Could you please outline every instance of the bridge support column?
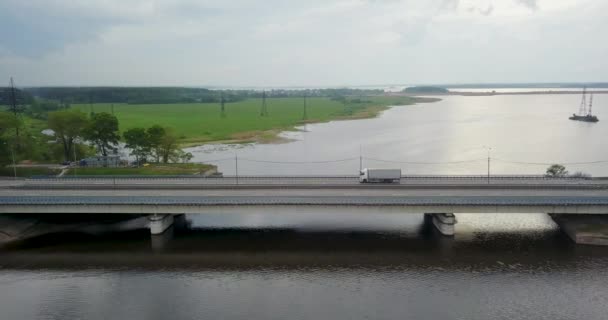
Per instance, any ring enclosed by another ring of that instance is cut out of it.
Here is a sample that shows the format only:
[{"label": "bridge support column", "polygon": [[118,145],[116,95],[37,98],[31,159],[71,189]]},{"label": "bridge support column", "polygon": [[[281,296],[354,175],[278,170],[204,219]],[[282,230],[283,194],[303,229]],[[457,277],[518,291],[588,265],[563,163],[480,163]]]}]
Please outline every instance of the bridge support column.
[{"label": "bridge support column", "polygon": [[453,236],[455,233],[455,225],[457,222],[455,215],[451,213],[425,213],[425,222],[431,222],[435,227],[442,235],[449,236]]},{"label": "bridge support column", "polygon": [[577,244],[608,246],[608,216],[604,215],[584,214],[550,214],[550,216],[557,224],[563,232]]},{"label": "bridge support column", "polygon": [[169,227],[173,225],[174,219],[172,215],[161,215],[155,214],[148,217],[149,223],[150,231],[152,235],[158,235],[164,233]]}]

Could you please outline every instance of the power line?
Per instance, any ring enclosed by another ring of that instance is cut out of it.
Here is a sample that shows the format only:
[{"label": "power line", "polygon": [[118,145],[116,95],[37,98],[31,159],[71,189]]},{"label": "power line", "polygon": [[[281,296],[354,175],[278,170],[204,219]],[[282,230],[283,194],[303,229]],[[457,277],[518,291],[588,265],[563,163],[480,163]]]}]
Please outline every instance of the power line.
[{"label": "power line", "polygon": [[381,159],[369,158],[365,157],[362,159],[373,161],[391,163],[407,164],[422,165],[433,165],[454,164],[470,163],[474,162],[485,161],[488,160],[484,158],[482,159],[476,159],[459,161],[443,162],[419,162],[409,161],[389,160]]},{"label": "power line", "polygon": [[544,165],[542,166],[549,165],[557,164],[566,165],[586,165],[593,164],[608,163],[608,160],[589,161],[585,162],[532,162],[514,161],[499,159],[493,158],[493,160],[501,162],[514,164],[529,165]]},{"label": "power line", "polygon": [[354,158],[350,158],[333,160],[315,161],[281,161],[261,160],[242,158],[240,158],[241,161],[245,161],[261,163],[287,164],[315,164],[330,163],[345,162],[349,161],[358,160],[359,158],[358,157]]},{"label": "power line", "polygon": [[[435,162],[413,161],[392,160],[362,157],[354,157],[350,158],[336,159],[328,160],[306,161],[288,161],[266,160],[243,158],[239,158],[239,161],[244,161],[260,163],[289,164],[312,164],[335,163],[359,160],[359,161],[364,160],[389,163],[417,165],[442,165],[461,164],[479,162],[488,160],[485,158],[464,160],[458,161]],[[526,165],[542,165],[544,166],[558,163],[564,165],[584,165],[608,163],[608,160],[604,160],[581,162],[534,162],[514,161],[492,158],[492,160],[507,163]],[[229,158],[225,158],[202,160],[199,162],[203,163],[229,161],[235,161],[234,157]]]},{"label": "power line", "polygon": [[201,160],[200,163],[217,162],[228,161],[232,161],[235,159],[233,158],[224,158],[220,159],[213,159],[205,160]]}]

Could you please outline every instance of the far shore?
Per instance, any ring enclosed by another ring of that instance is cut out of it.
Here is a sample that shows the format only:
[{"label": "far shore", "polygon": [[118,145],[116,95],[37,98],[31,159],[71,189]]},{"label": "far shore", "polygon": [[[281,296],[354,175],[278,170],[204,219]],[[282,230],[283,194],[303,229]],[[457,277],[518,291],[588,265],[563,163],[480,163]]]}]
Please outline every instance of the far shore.
[{"label": "far shore", "polygon": [[[481,92],[465,92],[467,91],[457,92],[453,91],[446,93],[407,93],[401,92],[387,93],[387,95],[392,96],[405,96],[410,97],[433,96],[485,96],[508,95],[546,95],[551,94],[555,95],[566,94],[581,94],[583,90],[572,91],[574,90],[540,90],[538,91],[531,91],[509,92],[497,92],[493,91]],[[599,94],[608,94],[608,90],[600,90],[596,91],[588,91],[588,93]]]},{"label": "far shore", "polygon": [[233,134],[231,139],[210,140],[204,141],[181,142],[180,147],[184,149],[210,144],[241,144],[250,143],[273,144],[277,144],[290,142],[291,140],[280,136],[280,133],[287,131],[299,131],[298,127],[307,124],[312,124],[325,123],[335,121],[343,121],[365,119],[376,118],[384,111],[392,107],[398,107],[409,106],[424,103],[431,103],[441,101],[440,98],[413,96],[409,96],[415,99],[405,104],[385,105],[372,105],[364,108],[350,115],[341,115],[328,118],[323,120],[315,119],[300,122],[290,127],[284,128],[276,128],[267,130],[238,132]]}]

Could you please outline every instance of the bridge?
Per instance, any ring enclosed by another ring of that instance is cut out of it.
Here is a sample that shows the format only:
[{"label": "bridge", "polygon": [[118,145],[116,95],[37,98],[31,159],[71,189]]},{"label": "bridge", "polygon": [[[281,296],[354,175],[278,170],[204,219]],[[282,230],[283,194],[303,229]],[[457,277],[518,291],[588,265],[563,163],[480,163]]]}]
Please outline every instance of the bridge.
[{"label": "bridge", "polygon": [[360,184],[356,176],[298,176],[286,177],[258,176],[224,177],[171,177],[117,176],[113,177],[71,177],[0,181],[0,214],[47,214],[80,213],[125,214],[150,215],[150,227],[153,234],[163,233],[172,223],[174,215],[241,212],[295,212],[299,213],[315,211],[329,212],[341,207],[347,207],[352,212],[367,212],[379,207],[397,213],[423,213],[444,235],[453,235],[457,213],[547,213],[553,216],[568,215],[608,215],[608,178],[549,178],[542,176],[479,176],[404,176],[398,184]]}]

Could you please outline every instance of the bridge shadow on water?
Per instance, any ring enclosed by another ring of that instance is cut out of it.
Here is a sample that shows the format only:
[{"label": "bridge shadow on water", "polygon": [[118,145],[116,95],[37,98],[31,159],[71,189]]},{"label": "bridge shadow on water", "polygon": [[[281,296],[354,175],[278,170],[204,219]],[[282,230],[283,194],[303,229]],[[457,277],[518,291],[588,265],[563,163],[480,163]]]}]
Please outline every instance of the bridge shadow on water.
[{"label": "bridge shadow on water", "polygon": [[242,269],[267,268],[271,269],[310,268],[363,268],[465,270],[472,271],[515,270],[574,269],[579,270],[586,265],[608,264],[608,247],[575,246],[557,230],[525,231],[464,231],[452,238],[439,235],[435,229],[425,223],[411,224],[403,230],[367,230],[343,228],[336,230],[290,227],[245,227],[235,228],[194,226],[187,221],[170,229],[162,235],[150,236],[148,229],[104,233],[95,235],[76,232],[64,232],[45,235],[13,243],[0,249],[0,268],[32,269],[45,268],[74,269],[88,268],[191,269]]}]

